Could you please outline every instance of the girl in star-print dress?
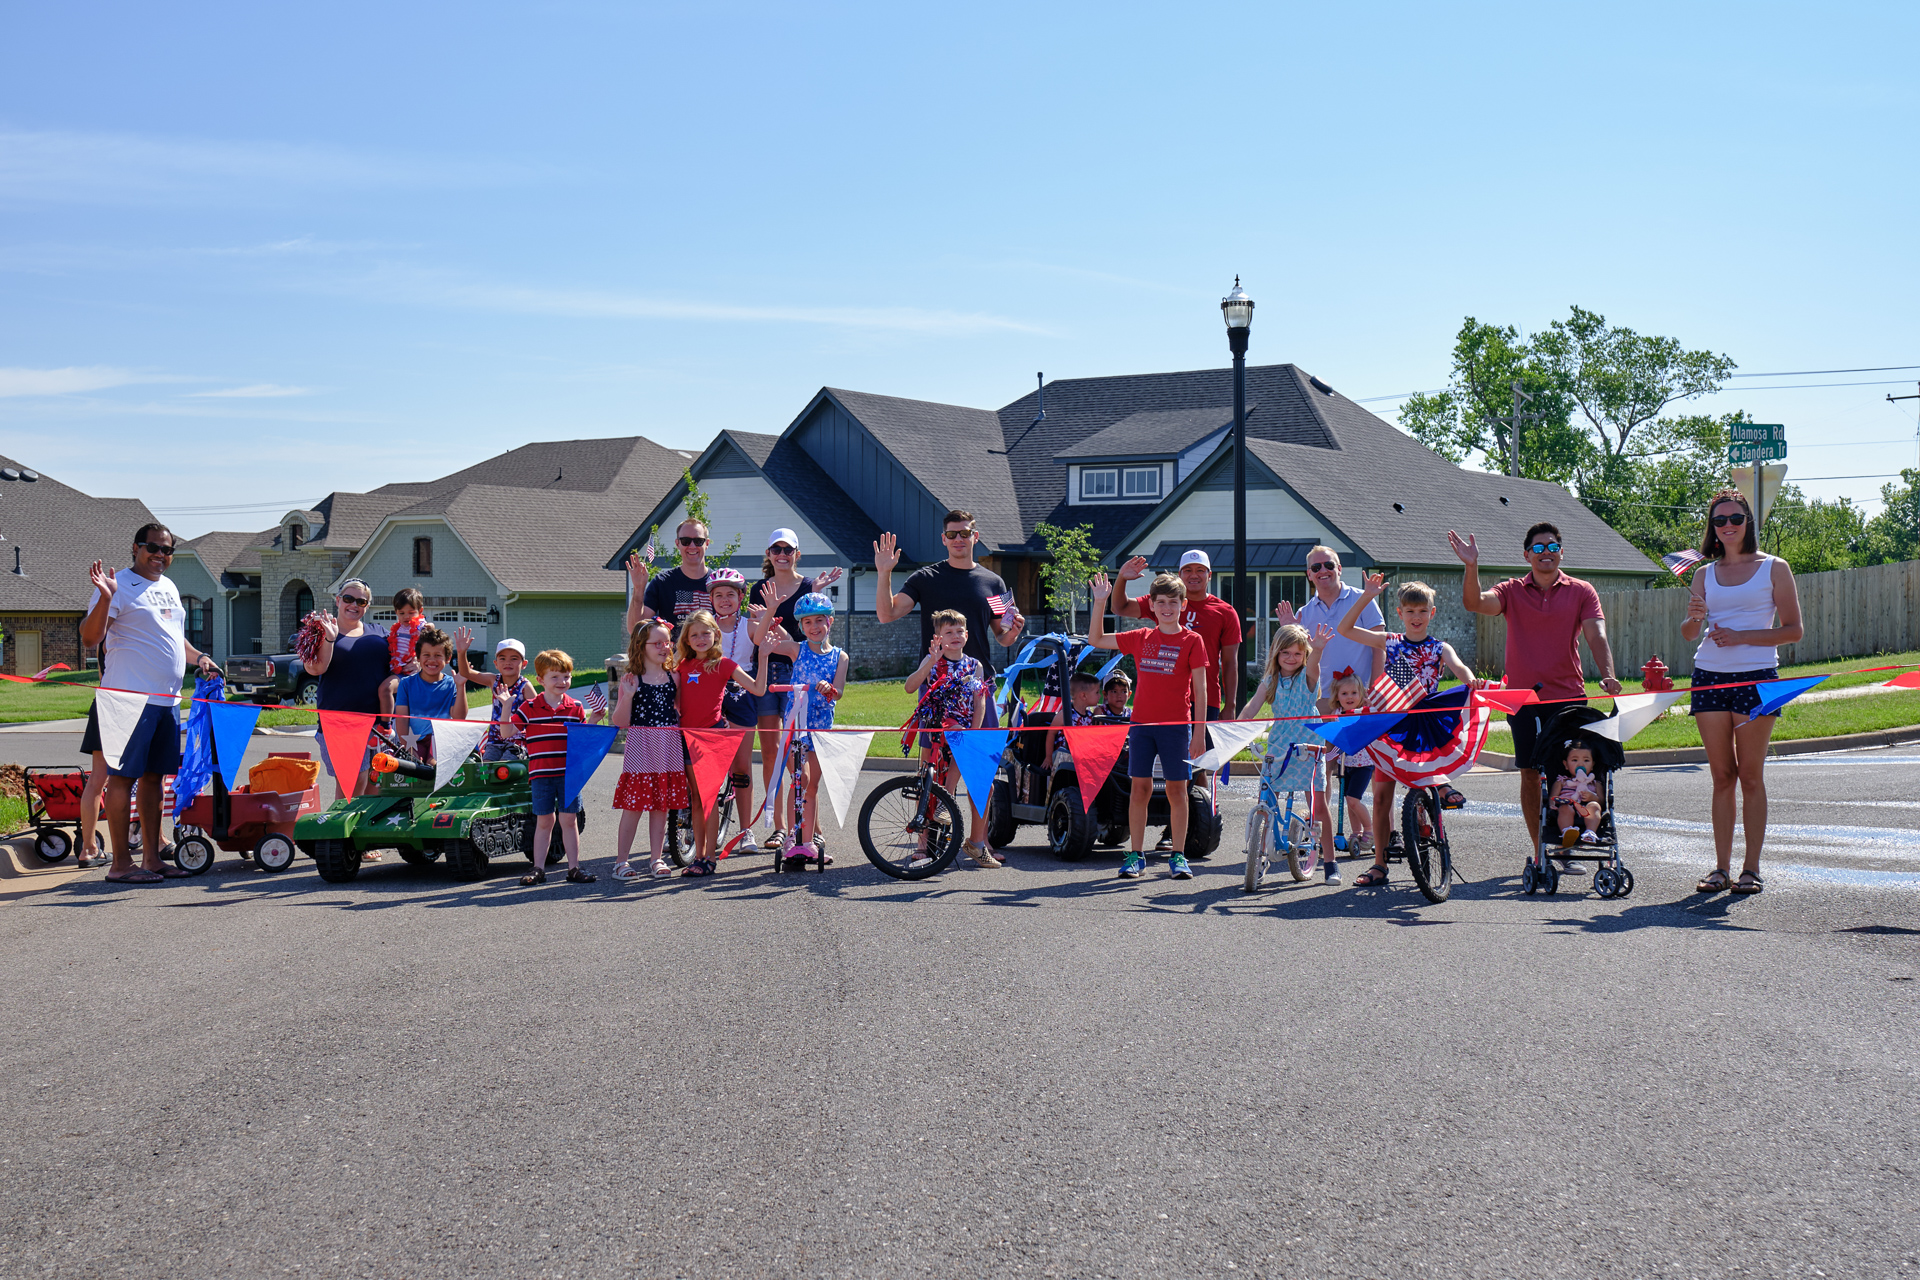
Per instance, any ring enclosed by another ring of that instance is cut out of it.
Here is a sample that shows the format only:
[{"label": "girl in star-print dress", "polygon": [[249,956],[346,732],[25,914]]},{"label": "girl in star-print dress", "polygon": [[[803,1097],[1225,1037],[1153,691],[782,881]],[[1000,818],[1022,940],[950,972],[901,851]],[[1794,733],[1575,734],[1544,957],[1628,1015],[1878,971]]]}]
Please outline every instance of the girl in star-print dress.
[{"label": "girl in star-print dress", "polygon": [[673,873],[663,854],[669,812],[687,807],[686,755],[679,729],[678,687],[671,669],[671,628],[661,619],[647,619],[635,626],[630,640],[627,673],[620,680],[611,723],[627,730],[622,772],[615,789],[613,805],[619,813],[614,878],[624,882],[640,877],[629,865],[629,855],[642,813],[648,815],[653,875],[664,876]]}]

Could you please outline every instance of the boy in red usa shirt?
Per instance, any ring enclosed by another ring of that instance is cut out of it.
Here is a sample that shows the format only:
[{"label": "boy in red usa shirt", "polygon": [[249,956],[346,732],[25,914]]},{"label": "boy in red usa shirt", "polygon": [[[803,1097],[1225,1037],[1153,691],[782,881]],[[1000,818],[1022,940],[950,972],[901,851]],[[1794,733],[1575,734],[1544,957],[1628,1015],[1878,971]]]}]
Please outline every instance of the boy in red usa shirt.
[{"label": "boy in red usa shirt", "polygon": [[1120,651],[1133,658],[1138,679],[1128,740],[1130,791],[1129,816],[1130,852],[1119,871],[1122,878],[1140,878],[1146,865],[1143,850],[1148,805],[1152,794],[1152,765],[1158,756],[1166,783],[1172,847],[1168,873],[1175,879],[1190,879],[1192,874],[1184,851],[1188,818],[1189,760],[1204,753],[1209,661],[1202,637],[1181,625],[1180,617],[1187,590],[1179,577],[1165,573],[1153,579],[1147,601],[1158,626],[1111,634],[1104,630],[1104,617],[1112,585],[1103,573],[1091,580],[1092,604],[1088,641],[1097,648]]}]

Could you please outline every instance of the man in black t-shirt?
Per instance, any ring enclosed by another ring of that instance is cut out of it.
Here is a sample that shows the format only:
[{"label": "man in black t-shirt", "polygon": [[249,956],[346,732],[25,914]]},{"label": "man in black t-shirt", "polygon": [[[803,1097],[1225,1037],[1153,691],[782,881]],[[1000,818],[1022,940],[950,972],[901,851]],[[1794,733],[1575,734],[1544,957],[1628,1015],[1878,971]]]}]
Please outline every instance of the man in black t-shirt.
[{"label": "man in black t-shirt", "polygon": [[649,577],[650,545],[645,552],[637,550],[629,556],[629,600],[626,618],[626,632],[630,636],[634,627],[646,618],[661,617],[677,627],[693,611],[711,608],[707,587],[706,549],[709,542],[709,531],[701,521],[689,519],[679,525],[675,536],[681,561],[676,568]]},{"label": "man in black t-shirt", "polygon": [[989,637],[1006,647],[1015,644],[1026,622],[1013,603],[1011,594],[1002,577],[975,564],[973,553],[978,535],[972,515],[959,509],[948,511],[943,521],[943,538],[948,559],[943,563],[927,565],[911,574],[897,595],[892,589],[891,574],[901,558],[895,534],[885,532],[873,547],[877,572],[876,615],[882,624],[899,620],[919,606],[923,650],[929,647],[933,638],[932,615],[941,610],[955,610],[968,619],[967,653],[979,660],[990,675],[994,670]]}]

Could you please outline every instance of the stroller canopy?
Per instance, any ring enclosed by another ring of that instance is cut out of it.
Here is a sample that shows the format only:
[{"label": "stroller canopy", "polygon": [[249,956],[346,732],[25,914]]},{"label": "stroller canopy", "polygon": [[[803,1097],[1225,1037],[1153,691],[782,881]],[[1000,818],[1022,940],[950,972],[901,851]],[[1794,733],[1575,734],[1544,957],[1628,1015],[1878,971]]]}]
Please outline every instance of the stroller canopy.
[{"label": "stroller canopy", "polygon": [[1622,744],[1589,731],[1588,726],[1613,717],[1590,705],[1575,705],[1561,710],[1544,726],[1537,739],[1533,759],[1522,764],[1550,776],[1558,771],[1569,744],[1582,746],[1592,751],[1597,765],[1602,771],[1613,772],[1625,767],[1624,750]]}]

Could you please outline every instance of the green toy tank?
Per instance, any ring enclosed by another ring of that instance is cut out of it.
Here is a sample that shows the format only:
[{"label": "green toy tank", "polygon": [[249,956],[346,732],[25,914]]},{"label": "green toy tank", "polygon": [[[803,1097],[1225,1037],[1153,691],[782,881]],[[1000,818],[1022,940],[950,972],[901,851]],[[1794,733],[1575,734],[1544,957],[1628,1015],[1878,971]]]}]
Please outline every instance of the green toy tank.
[{"label": "green toy tank", "polygon": [[[395,757],[393,771],[375,773],[367,794],[337,801],[325,811],[303,817],[296,825],[295,842],[314,862],[322,879],[337,884],[356,877],[365,851],[392,848],[410,865],[423,866],[441,859],[460,879],[477,880],[488,874],[491,859],[517,855],[532,861],[535,829],[527,764],[522,760],[466,761],[443,788],[433,791],[433,767]],[[559,855],[559,831],[555,829],[549,859]],[[575,810],[578,823],[584,831],[584,815]]]}]

